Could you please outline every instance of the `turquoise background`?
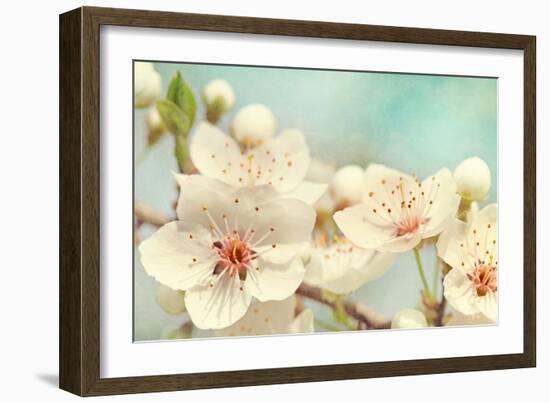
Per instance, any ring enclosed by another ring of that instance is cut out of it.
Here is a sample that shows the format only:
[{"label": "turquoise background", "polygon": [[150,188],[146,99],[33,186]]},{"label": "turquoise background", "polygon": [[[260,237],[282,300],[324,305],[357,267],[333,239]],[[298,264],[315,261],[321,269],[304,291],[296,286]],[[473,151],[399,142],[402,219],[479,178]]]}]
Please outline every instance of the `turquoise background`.
[{"label": "turquoise background", "polygon": [[[328,71],[318,70],[164,63],[155,63],[155,68],[162,74],[164,91],[171,77],[179,70],[196,95],[198,103],[197,121],[204,117],[204,108],[200,100],[200,91],[211,79],[222,78],[230,82],[237,97],[236,105],[219,123],[226,130],[234,114],[241,107],[250,103],[262,103],[270,107],[277,118],[279,128],[299,127],[305,134],[313,157],[340,165],[355,163],[364,166],[373,162],[382,163],[423,178],[443,167],[453,170],[460,161],[471,156],[478,156],[486,161],[491,171],[493,186],[485,203],[496,201],[497,143],[497,79],[365,72]],[[171,205],[177,196],[171,172],[177,169],[173,154],[173,138],[165,135],[141,160],[135,169],[135,200],[173,215]],[[384,277],[363,287],[353,296],[390,317],[396,310],[416,306],[421,285],[411,252],[400,256],[394,265]],[[164,314],[154,301],[153,282],[144,272],[136,253],[135,278],[135,340],[158,339],[161,331],[179,323],[183,319]],[[141,155],[146,139],[145,111],[137,109],[134,117],[135,154]],[[421,251],[430,278],[434,262],[434,250],[428,246]],[[314,306],[315,313],[326,320],[330,319],[324,307]],[[147,236],[153,230],[144,227],[143,236]]]}]

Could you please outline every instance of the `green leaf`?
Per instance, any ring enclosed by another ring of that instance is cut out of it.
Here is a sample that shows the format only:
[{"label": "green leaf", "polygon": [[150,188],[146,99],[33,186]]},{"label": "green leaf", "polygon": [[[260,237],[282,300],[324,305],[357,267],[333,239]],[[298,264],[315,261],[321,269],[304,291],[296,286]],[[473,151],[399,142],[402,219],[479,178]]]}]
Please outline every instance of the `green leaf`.
[{"label": "green leaf", "polygon": [[183,79],[181,74],[178,70],[175,77],[171,81],[168,88],[166,99],[176,104],[187,116],[191,127],[194,121],[196,113],[196,101],[192,91],[188,85]]},{"label": "green leaf", "polygon": [[186,136],[191,126],[190,120],[186,113],[175,103],[169,100],[161,100],[157,102],[157,109],[164,123],[169,131],[175,135]]}]

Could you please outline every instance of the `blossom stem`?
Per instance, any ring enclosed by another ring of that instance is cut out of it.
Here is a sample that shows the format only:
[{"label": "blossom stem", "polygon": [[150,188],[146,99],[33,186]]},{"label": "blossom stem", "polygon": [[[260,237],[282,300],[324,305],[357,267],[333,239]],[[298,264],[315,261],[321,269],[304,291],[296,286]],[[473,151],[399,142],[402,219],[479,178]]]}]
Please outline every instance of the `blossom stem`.
[{"label": "blossom stem", "polygon": [[320,320],[316,318],[314,321],[316,327],[322,328],[329,331],[342,331],[345,330],[341,328],[328,323]]},{"label": "blossom stem", "polygon": [[416,262],[420,277],[421,278],[426,296],[429,300],[433,300],[425,274],[419,250],[417,248],[413,248],[414,253]]},{"label": "blossom stem", "polygon": [[340,296],[336,296],[334,303],[335,303],[333,310],[333,314],[335,319],[344,326],[352,331],[354,328],[350,321],[350,319],[346,311],[344,303],[345,303],[344,299]]}]

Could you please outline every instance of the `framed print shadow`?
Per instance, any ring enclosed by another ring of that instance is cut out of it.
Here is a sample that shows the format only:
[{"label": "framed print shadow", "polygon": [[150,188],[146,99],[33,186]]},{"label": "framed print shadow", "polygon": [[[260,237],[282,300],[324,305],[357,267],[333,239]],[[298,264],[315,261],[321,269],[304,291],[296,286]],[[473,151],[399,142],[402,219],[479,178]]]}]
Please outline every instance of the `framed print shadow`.
[{"label": "framed print shadow", "polygon": [[536,363],[536,94],[535,36],[84,7],[60,15],[60,388],[84,396],[533,367]]}]

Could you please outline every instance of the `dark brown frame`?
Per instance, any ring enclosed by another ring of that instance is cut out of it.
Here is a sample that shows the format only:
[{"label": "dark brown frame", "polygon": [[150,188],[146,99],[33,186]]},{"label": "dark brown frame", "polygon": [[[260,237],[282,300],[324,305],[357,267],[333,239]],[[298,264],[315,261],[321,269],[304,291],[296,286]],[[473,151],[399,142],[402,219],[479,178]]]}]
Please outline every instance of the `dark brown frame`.
[{"label": "dark brown frame", "polygon": [[[163,12],[83,7],[60,15],[60,336],[60,388],[83,396],[303,382],[394,376],[532,367],[536,365],[536,93],[536,40],[535,36],[366,25]],[[99,38],[101,25],[112,25],[294,36],[493,48],[524,50],[524,348],[523,353],[499,355],[301,367],[222,372],[114,378],[100,378],[99,256],[100,234],[99,104],[100,80]]]}]

